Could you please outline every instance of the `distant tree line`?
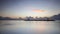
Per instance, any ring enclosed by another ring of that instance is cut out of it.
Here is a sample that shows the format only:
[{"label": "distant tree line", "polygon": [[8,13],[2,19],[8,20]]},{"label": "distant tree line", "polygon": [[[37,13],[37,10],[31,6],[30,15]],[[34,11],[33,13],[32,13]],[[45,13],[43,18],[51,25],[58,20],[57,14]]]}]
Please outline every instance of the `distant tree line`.
[{"label": "distant tree line", "polygon": [[[39,17],[41,18],[36,17],[36,18],[31,17],[21,18],[22,17],[17,18],[5,17],[0,16],[0,20],[23,20],[27,18],[28,19],[36,19],[37,20],[42,19],[40,20],[45,19],[49,18],[47,17],[43,17],[45,18]],[[60,14],[56,15],[55,15],[51,17],[49,17],[50,19],[59,20],[60,20]]]},{"label": "distant tree line", "polygon": [[6,17],[4,17],[0,16],[0,20],[18,20],[16,18]]}]

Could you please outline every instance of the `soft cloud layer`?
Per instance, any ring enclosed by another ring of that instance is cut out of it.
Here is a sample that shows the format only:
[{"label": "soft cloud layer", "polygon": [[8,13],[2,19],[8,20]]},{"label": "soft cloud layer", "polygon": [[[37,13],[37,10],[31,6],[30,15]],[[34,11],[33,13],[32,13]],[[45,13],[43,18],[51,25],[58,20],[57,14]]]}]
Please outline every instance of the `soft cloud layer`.
[{"label": "soft cloud layer", "polygon": [[33,11],[36,12],[45,12],[45,10],[34,9]]}]

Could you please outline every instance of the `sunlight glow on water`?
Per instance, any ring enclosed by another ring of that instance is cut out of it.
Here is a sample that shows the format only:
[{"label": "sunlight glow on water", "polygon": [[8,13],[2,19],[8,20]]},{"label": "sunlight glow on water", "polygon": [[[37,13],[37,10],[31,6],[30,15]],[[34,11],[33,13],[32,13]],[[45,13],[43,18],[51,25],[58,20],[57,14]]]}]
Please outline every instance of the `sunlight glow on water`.
[{"label": "sunlight glow on water", "polygon": [[0,21],[0,25],[1,31],[0,29],[1,34],[59,34],[59,30],[60,32],[59,27],[60,23],[57,21],[18,21],[20,20],[15,21],[11,21],[7,20],[9,21]]}]

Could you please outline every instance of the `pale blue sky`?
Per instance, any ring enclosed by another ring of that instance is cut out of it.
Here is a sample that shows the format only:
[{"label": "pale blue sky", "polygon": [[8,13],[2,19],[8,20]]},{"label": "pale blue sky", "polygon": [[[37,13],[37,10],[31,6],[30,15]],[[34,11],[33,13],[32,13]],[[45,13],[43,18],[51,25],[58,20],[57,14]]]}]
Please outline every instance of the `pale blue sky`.
[{"label": "pale blue sky", "polygon": [[[1,4],[1,8],[2,10],[0,12],[0,16],[9,17],[23,17],[28,16],[37,17],[35,16],[42,17],[48,17],[58,14],[60,14],[60,0],[17,0],[13,1],[15,0],[9,0],[11,1],[5,0],[7,1],[2,1]],[[45,12],[34,12],[32,11],[33,9],[46,10]]]}]

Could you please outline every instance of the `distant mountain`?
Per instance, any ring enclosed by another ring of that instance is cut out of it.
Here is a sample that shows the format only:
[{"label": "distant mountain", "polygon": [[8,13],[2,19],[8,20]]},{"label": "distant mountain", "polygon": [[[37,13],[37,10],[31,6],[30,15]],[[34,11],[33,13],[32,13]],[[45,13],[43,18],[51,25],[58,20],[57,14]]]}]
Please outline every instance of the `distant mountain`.
[{"label": "distant mountain", "polygon": [[0,20],[18,20],[13,18],[8,17],[4,17],[0,16]]},{"label": "distant mountain", "polygon": [[52,16],[52,18],[56,20],[60,20],[60,14]]},{"label": "distant mountain", "polygon": [[21,19],[26,20],[26,19],[31,20],[47,20],[48,18],[50,19],[59,20],[60,20],[60,14],[56,15],[55,15],[51,17],[50,18],[49,17],[41,18],[43,17],[39,18],[35,18],[31,17],[21,18],[21,17],[16,19],[16,18],[4,17],[0,16],[0,20],[23,20]]},{"label": "distant mountain", "polygon": [[10,20],[12,18],[8,17],[4,17],[0,16],[0,20]]}]

